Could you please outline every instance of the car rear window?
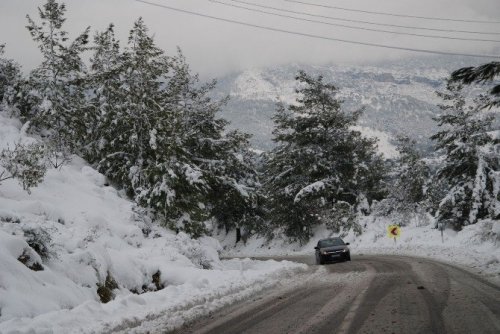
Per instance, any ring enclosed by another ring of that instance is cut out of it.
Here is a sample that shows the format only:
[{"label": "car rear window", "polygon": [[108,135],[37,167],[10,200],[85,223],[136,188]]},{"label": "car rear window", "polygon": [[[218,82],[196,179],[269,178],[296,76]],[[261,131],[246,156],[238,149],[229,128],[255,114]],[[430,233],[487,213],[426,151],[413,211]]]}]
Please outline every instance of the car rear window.
[{"label": "car rear window", "polygon": [[319,241],[318,246],[321,248],[325,247],[338,246],[345,245],[345,243],[340,239],[325,239],[327,240],[323,240]]}]

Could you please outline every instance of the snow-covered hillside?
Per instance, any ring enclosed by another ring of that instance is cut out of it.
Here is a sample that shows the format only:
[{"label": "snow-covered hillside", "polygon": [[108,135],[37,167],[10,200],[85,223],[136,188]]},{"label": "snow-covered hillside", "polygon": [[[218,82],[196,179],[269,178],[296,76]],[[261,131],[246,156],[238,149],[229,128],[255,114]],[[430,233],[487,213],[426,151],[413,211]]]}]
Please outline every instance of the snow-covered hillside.
[{"label": "snow-covered hillside", "polygon": [[[156,225],[143,216],[135,205],[109,184],[104,176],[93,169],[78,157],[74,156],[71,163],[59,169],[49,169],[43,182],[28,194],[13,178],[0,183],[0,333],[86,333],[110,331],[137,325],[143,320],[165,315],[164,328],[172,328],[181,324],[194,314],[187,311],[200,303],[195,312],[197,316],[271,285],[287,274],[302,270],[305,266],[287,262],[239,260],[221,261],[218,255],[220,246],[216,239],[205,237],[195,241],[182,233],[177,234]],[[10,118],[0,111],[0,150],[18,143],[31,143],[37,140],[25,135],[20,122]]]},{"label": "snow-covered hillside", "polygon": [[350,66],[334,65],[316,66],[297,64],[271,68],[256,68],[218,78],[217,92],[219,96],[229,95],[231,99],[223,112],[223,116],[232,122],[232,127],[246,131],[254,135],[252,142],[255,147],[261,149],[268,149],[273,146],[271,133],[273,128],[271,117],[275,111],[277,102],[294,103],[296,97],[295,92],[296,85],[295,77],[300,69],[310,74],[323,76],[326,82],[333,82],[339,89],[339,94],[345,102],[344,106],[346,110],[356,110],[364,107],[364,113],[360,120],[360,126],[387,133],[391,137],[401,134],[412,136],[423,149],[431,146],[429,138],[436,130],[436,124],[432,119],[438,111],[437,105],[440,101],[435,91],[445,88],[446,80],[452,71],[464,66],[471,66],[471,59],[452,59],[441,57],[432,57],[423,59],[416,58],[400,62],[394,62],[372,66]]}]

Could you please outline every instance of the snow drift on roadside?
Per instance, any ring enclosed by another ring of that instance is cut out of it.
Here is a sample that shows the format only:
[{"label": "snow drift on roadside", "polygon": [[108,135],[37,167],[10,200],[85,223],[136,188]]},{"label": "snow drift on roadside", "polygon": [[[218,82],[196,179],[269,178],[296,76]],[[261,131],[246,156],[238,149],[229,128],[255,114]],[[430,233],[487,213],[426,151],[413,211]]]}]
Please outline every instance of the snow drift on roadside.
[{"label": "snow drift on roadside", "polygon": [[[363,233],[357,237],[352,231],[342,236],[345,242],[349,242],[352,256],[364,254],[386,254],[425,257],[461,266],[495,281],[500,282],[500,221],[485,220],[473,225],[467,226],[459,233],[450,229],[443,230],[443,240],[439,230],[435,229],[433,223],[429,220],[423,222],[417,219],[411,221],[401,228],[402,233],[397,242],[387,236],[387,227],[394,222],[386,218],[367,216],[362,219]],[[249,237],[245,246],[242,242],[235,246],[235,236],[231,234],[221,234],[219,238],[224,248],[223,254],[227,256],[265,256],[288,255],[309,255],[314,258],[314,249],[319,239],[339,235],[333,233],[323,226],[319,226],[308,243],[304,245],[289,242],[280,237],[268,242],[265,238],[255,236]]]}]

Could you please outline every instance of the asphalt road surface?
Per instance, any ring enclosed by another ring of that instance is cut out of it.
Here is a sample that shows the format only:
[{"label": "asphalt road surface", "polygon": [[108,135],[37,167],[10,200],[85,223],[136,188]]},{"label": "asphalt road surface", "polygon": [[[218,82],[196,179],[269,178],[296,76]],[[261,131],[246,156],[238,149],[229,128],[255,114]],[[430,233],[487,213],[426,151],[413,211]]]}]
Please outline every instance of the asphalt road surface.
[{"label": "asphalt road surface", "polygon": [[281,287],[224,309],[177,331],[181,333],[207,333],[220,334],[253,333],[257,334],[272,333],[421,333],[500,333],[500,287],[464,270],[438,262],[417,258],[393,256],[353,256],[352,261],[316,266],[312,257],[288,258],[311,265],[310,271],[297,277],[297,281],[287,288]]}]

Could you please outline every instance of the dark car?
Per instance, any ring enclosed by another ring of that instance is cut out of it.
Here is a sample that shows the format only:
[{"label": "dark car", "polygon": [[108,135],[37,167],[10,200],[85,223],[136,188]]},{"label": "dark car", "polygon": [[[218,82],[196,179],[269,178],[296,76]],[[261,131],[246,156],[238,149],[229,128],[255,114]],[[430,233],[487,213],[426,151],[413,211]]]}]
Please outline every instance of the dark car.
[{"label": "dark car", "polygon": [[337,237],[324,239],[319,240],[317,245],[315,248],[316,264],[323,264],[327,262],[340,261],[350,261],[350,251],[348,247],[349,243],[345,243],[341,238]]}]

